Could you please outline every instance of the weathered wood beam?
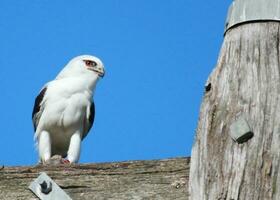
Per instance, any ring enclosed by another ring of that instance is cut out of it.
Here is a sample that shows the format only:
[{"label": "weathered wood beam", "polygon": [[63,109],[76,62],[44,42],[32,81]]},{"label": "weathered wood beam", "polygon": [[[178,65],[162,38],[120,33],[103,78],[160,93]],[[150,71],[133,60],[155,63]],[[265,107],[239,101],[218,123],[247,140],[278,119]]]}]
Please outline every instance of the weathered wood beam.
[{"label": "weathered wood beam", "polygon": [[115,199],[113,200],[124,199],[169,199],[184,200],[188,199],[188,194],[187,190],[190,158],[174,158],[174,159],[142,161],[136,161],[113,163],[83,164],[67,166],[68,165],[42,166],[8,167],[0,168],[0,199],[19,200],[38,199],[28,188],[29,184],[38,176],[40,172],[45,172],[74,200]]},{"label": "weathered wood beam", "polygon": [[[191,199],[208,200],[229,200],[233,199],[248,200],[275,200],[280,198],[280,152],[279,148],[280,140],[280,52],[280,22],[256,22],[243,24],[231,29],[226,33],[217,65],[209,77],[206,86],[211,83],[211,87],[205,93],[201,107],[195,142],[193,146],[191,158],[192,158],[190,173],[190,191]],[[243,143],[235,142],[230,135],[232,125],[241,118],[245,118],[255,136]]]}]

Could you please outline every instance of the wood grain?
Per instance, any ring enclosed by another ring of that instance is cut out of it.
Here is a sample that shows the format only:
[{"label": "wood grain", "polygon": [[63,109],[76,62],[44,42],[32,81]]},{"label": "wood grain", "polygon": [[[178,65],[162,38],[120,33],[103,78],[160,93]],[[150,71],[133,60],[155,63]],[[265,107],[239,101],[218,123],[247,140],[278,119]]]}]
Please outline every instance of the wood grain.
[{"label": "wood grain", "polygon": [[45,172],[59,185],[66,191],[73,200],[112,199],[116,200],[120,199],[124,200],[143,199],[173,199],[184,200],[188,199],[188,194],[187,190],[189,167],[190,158],[174,158],[174,159],[143,161],[137,161],[113,163],[84,164],[74,165],[56,165],[44,166],[6,167],[0,170],[0,199],[19,200],[37,199],[33,193],[27,189],[29,185],[41,172]]},{"label": "wood grain", "polygon": [[[280,22],[259,22],[244,24],[230,29],[225,36],[216,68],[212,72],[206,84],[211,84],[211,89],[205,92],[204,98],[201,107],[195,142],[192,150],[190,176],[190,191],[191,199],[198,200],[235,200],[240,199],[253,200],[280,199],[280,193],[280,120],[280,57],[279,38]],[[254,134],[253,138],[242,144],[235,143],[229,136],[229,127],[241,115],[246,118]]]}]

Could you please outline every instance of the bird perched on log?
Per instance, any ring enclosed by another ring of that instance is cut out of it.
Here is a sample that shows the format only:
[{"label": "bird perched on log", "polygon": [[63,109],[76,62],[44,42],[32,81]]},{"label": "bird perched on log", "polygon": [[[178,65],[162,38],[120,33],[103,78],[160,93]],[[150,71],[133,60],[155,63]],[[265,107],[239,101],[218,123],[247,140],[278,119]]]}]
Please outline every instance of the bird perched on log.
[{"label": "bird perched on log", "polygon": [[35,100],[32,116],[35,134],[34,136],[37,146],[40,160],[43,164],[48,162],[52,156],[58,155],[62,156],[61,163],[73,163],[78,162],[80,154],[81,142],[86,136],[93,125],[95,113],[95,107],[93,99],[92,99],[96,85],[99,79],[103,77],[105,73],[103,63],[96,57],[88,55],[83,55],[74,58],[66,65],[53,81],[46,83]]}]

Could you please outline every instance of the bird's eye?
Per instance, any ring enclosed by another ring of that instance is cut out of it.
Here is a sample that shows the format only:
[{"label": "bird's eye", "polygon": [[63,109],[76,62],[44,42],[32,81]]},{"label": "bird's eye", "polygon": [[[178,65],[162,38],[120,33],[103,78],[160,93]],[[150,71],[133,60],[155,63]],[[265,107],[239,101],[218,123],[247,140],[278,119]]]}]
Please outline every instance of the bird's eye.
[{"label": "bird's eye", "polygon": [[84,61],[86,65],[87,66],[91,66],[92,67],[97,65],[97,63],[93,61],[89,60],[84,60]]}]

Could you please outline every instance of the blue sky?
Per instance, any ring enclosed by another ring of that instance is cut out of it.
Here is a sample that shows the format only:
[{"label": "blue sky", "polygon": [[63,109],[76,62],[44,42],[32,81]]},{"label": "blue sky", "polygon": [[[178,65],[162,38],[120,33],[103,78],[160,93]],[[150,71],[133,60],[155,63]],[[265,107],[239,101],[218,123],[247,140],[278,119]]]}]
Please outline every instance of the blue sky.
[{"label": "blue sky", "polygon": [[223,37],[223,31],[228,7],[231,1],[175,0],[177,1],[147,0],[109,0],[99,1],[91,0],[71,1],[61,0],[57,1],[35,0],[0,0],[0,34],[1,38],[0,55],[0,89],[1,93],[0,104],[1,113],[0,118],[1,131],[0,150],[0,165],[30,165],[36,163],[38,159],[34,146],[31,114],[35,97],[46,82],[52,80],[56,75],[71,58],[83,54],[91,54],[99,57],[103,60],[106,70],[106,77],[99,82],[95,95],[96,113],[95,123],[91,132],[83,142],[81,158],[80,162],[101,162],[131,160],[156,159],[190,155],[198,118],[199,109],[206,79],[216,63]]}]

